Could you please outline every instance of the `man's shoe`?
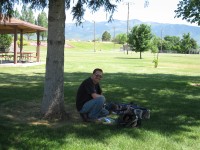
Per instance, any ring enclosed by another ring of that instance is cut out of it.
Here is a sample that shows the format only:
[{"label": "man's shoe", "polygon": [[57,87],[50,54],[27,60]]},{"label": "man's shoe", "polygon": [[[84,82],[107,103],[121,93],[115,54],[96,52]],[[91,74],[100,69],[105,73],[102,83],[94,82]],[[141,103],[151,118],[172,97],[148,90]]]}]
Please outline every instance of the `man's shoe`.
[{"label": "man's shoe", "polygon": [[80,113],[80,115],[82,119],[84,122],[88,122],[88,117],[87,113]]}]

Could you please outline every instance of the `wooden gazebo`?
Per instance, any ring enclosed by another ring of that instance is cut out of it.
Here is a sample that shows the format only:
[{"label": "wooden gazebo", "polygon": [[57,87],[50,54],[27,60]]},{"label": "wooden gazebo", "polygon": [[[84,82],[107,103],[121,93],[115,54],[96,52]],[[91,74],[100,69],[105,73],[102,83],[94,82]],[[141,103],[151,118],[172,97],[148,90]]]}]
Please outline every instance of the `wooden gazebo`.
[{"label": "wooden gazebo", "polygon": [[37,45],[36,52],[37,62],[41,61],[40,60],[40,32],[46,31],[47,29],[43,27],[26,22],[15,18],[6,19],[2,17],[0,19],[0,34],[14,34],[14,64],[18,63],[17,62],[17,34],[20,34],[20,53],[22,53],[23,47],[23,34],[28,33],[36,33],[37,35]]}]

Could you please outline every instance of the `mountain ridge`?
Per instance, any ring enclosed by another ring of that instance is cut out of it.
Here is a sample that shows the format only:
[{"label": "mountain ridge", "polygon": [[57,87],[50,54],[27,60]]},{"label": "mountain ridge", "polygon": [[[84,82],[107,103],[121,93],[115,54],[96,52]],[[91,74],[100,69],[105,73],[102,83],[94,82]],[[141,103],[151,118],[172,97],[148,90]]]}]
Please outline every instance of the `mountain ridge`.
[{"label": "mountain ridge", "polygon": [[[127,33],[127,21],[121,20],[114,20],[111,22],[104,21],[100,22],[95,22],[86,21],[80,26],[76,26],[76,24],[74,23],[66,23],[65,28],[65,36],[67,40],[76,40],[89,41],[93,40],[95,35],[95,38],[96,39],[101,39],[103,33],[106,31],[110,33],[112,38],[118,34],[123,33]],[[151,21],[145,22],[135,19],[131,19],[133,20],[129,20],[129,31],[133,26],[138,25],[143,23],[144,24],[150,25],[152,30],[152,33],[159,37],[165,37],[166,35],[173,36],[179,36],[181,39],[184,33],[186,33],[184,34],[190,33],[190,35],[193,39],[197,41],[198,45],[200,45],[200,27],[193,26],[181,24],[160,23]],[[94,33],[94,25],[95,27],[95,34]]]}]

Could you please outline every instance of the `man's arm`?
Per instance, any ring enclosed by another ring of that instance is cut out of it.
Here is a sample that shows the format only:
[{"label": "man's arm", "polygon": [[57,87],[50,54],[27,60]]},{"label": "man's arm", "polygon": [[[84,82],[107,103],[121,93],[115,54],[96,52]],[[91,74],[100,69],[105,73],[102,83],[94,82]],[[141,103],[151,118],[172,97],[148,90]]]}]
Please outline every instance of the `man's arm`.
[{"label": "man's arm", "polygon": [[92,93],[91,95],[93,99],[98,98],[96,97],[101,97],[102,95],[96,93]]}]

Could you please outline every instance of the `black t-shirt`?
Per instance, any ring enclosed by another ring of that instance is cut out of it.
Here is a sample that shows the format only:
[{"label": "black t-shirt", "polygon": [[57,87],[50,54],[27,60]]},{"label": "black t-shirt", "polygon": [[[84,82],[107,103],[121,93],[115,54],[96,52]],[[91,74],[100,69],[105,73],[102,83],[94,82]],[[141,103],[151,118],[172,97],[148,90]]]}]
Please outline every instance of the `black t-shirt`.
[{"label": "black t-shirt", "polygon": [[89,78],[88,78],[82,82],[78,89],[76,99],[76,106],[78,111],[80,111],[85,103],[90,100],[93,99],[91,95],[93,93],[101,94],[102,92],[102,91],[99,84],[94,84],[90,76]]}]

